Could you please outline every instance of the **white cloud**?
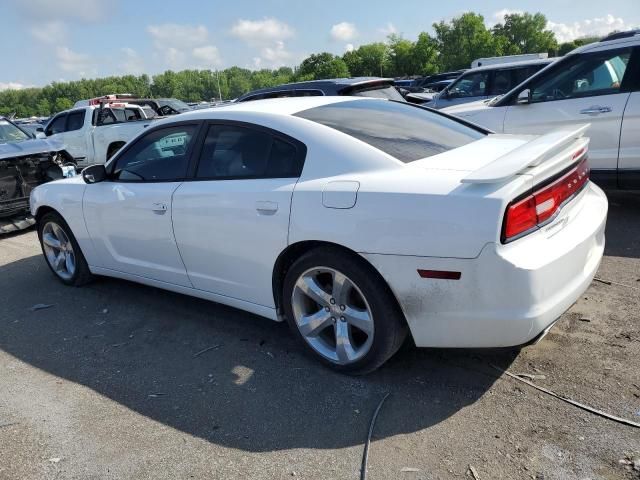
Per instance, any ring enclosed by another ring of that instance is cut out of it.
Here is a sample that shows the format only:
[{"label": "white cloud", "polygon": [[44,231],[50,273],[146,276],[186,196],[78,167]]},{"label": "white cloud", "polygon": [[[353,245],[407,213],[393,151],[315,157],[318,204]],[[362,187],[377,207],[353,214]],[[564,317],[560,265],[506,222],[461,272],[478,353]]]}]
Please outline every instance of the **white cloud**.
[{"label": "white cloud", "polygon": [[206,27],[202,25],[170,24],[151,25],[146,28],[152,39],[155,50],[154,57],[163,61],[163,67],[177,70],[185,68],[209,68],[222,64],[218,48],[209,42],[209,33]]},{"label": "white cloud", "polygon": [[355,48],[353,44],[351,43],[349,43],[345,45],[345,52],[351,52],[355,50]]},{"label": "white cloud", "polygon": [[197,47],[193,49],[192,54],[195,59],[204,62],[204,68],[210,68],[213,66],[219,66],[221,62],[220,54],[218,48],[212,45],[204,45],[206,46]]},{"label": "white cloud", "polygon": [[357,29],[353,23],[346,22],[342,22],[332,26],[330,32],[331,38],[335,41],[339,41],[343,42],[351,40],[357,36]]},{"label": "white cloud", "polygon": [[90,56],[86,54],[74,52],[69,48],[65,46],[58,46],[56,49],[56,58],[60,69],[66,72],[74,72],[78,77],[92,76],[97,74],[95,60]]},{"label": "white cloud", "polygon": [[274,18],[266,18],[262,20],[250,20],[240,19],[231,27],[231,34],[236,37],[242,40],[246,43],[253,46],[263,46],[267,43],[282,41],[292,37],[295,32],[288,24]]},{"label": "white cloud", "polygon": [[604,36],[615,30],[621,31],[628,30],[635,27],[626,23],[624,19],[610,14],[603,17],[598,17],[591,19],[587,19],[570,23],[556,23],[548,20],[547,27],[555,33],[556,37],[559,42],[566,42],[579,38],[589,36]]},{"label": "white cloud", "polygon": [[38,41],[49,44],[58,44],[66,42],[68,35],[67,25],[63,22],[58,20],[53,20],[51,21],[47,21],[34,23],[29,29],[30,34]]},{"label": "white cloud", "polygon": [[86,21],[96,21],[102,18],[107,10],[107,6],[113,10],[113,5],[109,2],[105,2],[101,0],[14,0],[15,5],[22,15],[30,19],[51,21],[56,20],[67,20],[76,19]]},{"label": "white cloud", "polygon": [[385,26],[378,29],[378,32],[385,36],[386,37],[390,35],[398,33],[398,31],[394,24],[390,22],[388,22]]},{"label": "white cloud", "polygon": [[0,82],[0,91],[5,90],[18,90],[31,87],[29,85],[25,85],[17,82],[11,82],[3,83],[5,82]]},{"label": "white cloud", "polygon": [[252,59],[254,68],[264,68],[269,67],[274,68],[279,67],[284,65],[293,58],[293,54],[286,48],[285,41],[295,35],[294,30],[287,24],[274,18],[266,18],[262,20],[252,20],[240,19],[231,27],[231,35],[242,40],[246,44],[258,50],[258,55]]},{"label": "white cloud", "polygon": [[201,25],[193,26],[194,25],[173,24],[169,23],[160,25],[151,25],[147,27],[147,31],[151,36],[157,48],[193,48],[197,46],[205,44],[208,40],[208,32],[207,28]]}]

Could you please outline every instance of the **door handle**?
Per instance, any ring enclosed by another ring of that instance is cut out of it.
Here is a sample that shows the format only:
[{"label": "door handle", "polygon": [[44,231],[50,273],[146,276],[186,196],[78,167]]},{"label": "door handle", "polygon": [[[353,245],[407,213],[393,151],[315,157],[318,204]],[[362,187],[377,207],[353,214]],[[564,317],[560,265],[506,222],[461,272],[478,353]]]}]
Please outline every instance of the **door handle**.
[{"label": "door handle", "polygon": [[273,215],[277,212],[278,208],[278,203],[269,201],[256,201],[256,209],[259,215]]},{"label": "door handle", "polygon": [[592,106],[582,110],[580,110],[580,114],[596,115],[602,113],[607,113],[612,112],[612,108],[608,106],[601,106],[595,105],[597,106]]},{"label": "door handle", "polygon": [[157,212],[166,212],[167,210],[167,206],[165,203],[159,202],[157,202],[152,204],[152,211]]}]

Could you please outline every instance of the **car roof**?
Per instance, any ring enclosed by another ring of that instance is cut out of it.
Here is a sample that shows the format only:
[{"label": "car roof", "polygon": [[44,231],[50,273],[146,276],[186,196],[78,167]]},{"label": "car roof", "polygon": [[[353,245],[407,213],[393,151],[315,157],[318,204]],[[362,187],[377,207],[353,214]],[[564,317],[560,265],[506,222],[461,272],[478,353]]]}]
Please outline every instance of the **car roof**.
[{"label": "car roof", "polygon": [[394,80],[390,78],[378,77],[354,77],[350,78],[338,78],[306,81],[300,82],[295,82],[283,84],[277,86],[264,88],[250,91],[238,98],[247,98],[245,97],[266,93],[298,89],[321,89],[322,87],[335,86],[348,87],[364,85],[369,83],[386,82],[393,86]]},{"label": "car roof", "polygon": [[537,59],[516,61],[514,62],[509,62],[486,65],[470,69],[465,71],[461,76],[480,71],[514,68],[533,65],[545,64],[549,64],[555,61],[561,57],[549,57],[551,58]]},{"label": "car roof", "polygon": [[196,110],[180,114],[175,121],[208,119],[212,117],[212,113],[241,112],[261,113],[290,116],[305,110],[326,105],[345,102],[360,101],[386,101],[388,100],[365,97],[333,96],[311,96],[309,97],[289,97],[257,100],[249,102],[241,102],[205,109]]}]

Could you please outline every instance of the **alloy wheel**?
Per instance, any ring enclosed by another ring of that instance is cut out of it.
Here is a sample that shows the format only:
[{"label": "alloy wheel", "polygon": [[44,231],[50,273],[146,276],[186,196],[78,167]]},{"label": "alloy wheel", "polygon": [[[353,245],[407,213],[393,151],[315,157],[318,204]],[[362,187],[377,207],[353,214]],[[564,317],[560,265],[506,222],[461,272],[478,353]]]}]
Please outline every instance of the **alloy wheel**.
[{"label": "alloy wheel", "polygon": [[49,222],[44,225],[42,232],[42,240],[44,252],[48,262],[55,273],[61,278],[65,280],[70,280],[76,272],[76,256],[71,242],[69,237],[61,226],[54,222]]},{"label": "alloy wheel", "polygon": [[353,281],[340,271],[329,267],[315,267],[304,272],[296,281],[291,298],[295,322],[300,333],[314,351],[332,362],[342,365],[354,363],[364,357],[371,347],[374,336],[374,322],[370,307],[361,291]]}]

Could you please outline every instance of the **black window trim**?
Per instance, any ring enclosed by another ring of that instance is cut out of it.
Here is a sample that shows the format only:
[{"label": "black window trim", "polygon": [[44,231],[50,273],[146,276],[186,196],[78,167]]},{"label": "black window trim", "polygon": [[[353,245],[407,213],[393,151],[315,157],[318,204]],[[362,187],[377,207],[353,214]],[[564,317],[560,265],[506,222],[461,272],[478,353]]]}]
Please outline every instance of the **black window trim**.
[{"label": "black window trim", "polygon": [[[190,177],[185,181],[214,181],[237,180],[285,179],[299,179],[303,171],[307,153],[307,147],[303,142],[277,130],[254,123],[234,120],[210,119],[212,120],[205,120],[200,137],[198,139],[197,150],[193,152],[194,164]],[[259,175],[245,176],[245,175],[222,177],[196,177],[197,169],[199,165],[204,147],[204,142],[210,129],[216,126],[230,126],[251,129],[268,134],[273,137],[291,145],[296,149],[296,159],[301,165],[299,174],[287,176]]]},{"label": "black window trim", "polygon": [[[45,135],[48,136],[61,134],[66,132],[67,120],[68,112],[65,111],[55,116],[50,120],[45,128]],[[48,133],[46,132],[50,132],[50,128],[54,123],[56,121],[63,116],[64,118],[64,130],[60,132],[54,133]]]},{"label": "black window trim", "polygon": [[[194,163],[195,153],[199,154],[199,145],[203,140],[202,135],[204,120],[185,120],[187,121],[173,122],[170,124],[165,124],[147,129],[144,134],[140,136],[133,141],[128,143],[116,153],[109,162],[107,169],[108,180],[117,183],[164,183],[183,182],[191,179],[194,171]],[[167,129],[192,125],[196,127],[194,137],[186,152],[187,162],[186,176],[181,178],[172,179],[146,180],[121,180],[114,177],[116,166],[119,160],[136,145],[155,132]]]},{"label": "black window trim", "polygon": [[557,71],[564,69],[565,65],[583,57],[600,55],[606,52],[609,53],[622,52],[630,49],[630,56],[620,89],[617,93],[605,92],[593,95],[587,95],[576,97],[572,97],[565,99],[550,100],[546,102],[534,102],[537,103],[546,103],[552,101],[572,100],[574,99],[595,97],[620,93],[629,93],[628,85],[633,81],[627,73],[632,65],[634,58],[634,51],[639,48],[628,45],[613,49],[597,50],[592,52],[588,52],[569,54],[559,60],[540,70],[524,82],[513,89],[492,106],[496,107],[511,106],[517,104],[517,100],[518,94],[524,90],[532,88],[533,83],[550,74],[555,75]]}]

